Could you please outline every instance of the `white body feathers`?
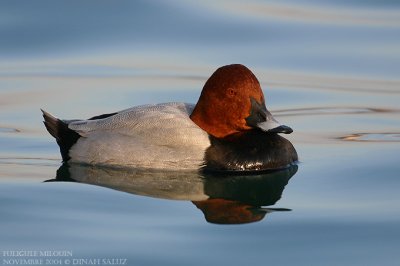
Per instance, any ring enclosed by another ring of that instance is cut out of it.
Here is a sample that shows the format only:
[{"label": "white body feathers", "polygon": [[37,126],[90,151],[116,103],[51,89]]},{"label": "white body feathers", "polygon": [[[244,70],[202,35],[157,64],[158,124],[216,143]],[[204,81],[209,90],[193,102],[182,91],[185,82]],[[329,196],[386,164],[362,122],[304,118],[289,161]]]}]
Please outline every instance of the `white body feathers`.
[{"label": "white body feathers", "polygon": [[93,164],[127,166],[142,168],[173,169],[197,169],[204,164],[205,150],[210,146],[209,135],[194,123],[189,117],[195,105],[180,103],[163,103],[165,104],[147,105],[139,106],[121,111],[114,115],[102,119],[90,120],[77,120],[65,121],[70,129],[75,131],[82,137],[69,149],[70,162],[75,162]]}]

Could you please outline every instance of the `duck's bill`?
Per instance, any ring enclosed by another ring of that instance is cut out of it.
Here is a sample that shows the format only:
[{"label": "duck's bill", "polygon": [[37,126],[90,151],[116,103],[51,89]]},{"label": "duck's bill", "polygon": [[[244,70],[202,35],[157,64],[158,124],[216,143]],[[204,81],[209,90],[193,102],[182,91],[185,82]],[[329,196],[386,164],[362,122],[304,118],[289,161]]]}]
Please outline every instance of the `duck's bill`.
[{"label": "duck's bill", "polygon": [[292,128],[289,127],[285,125],[282,125],[274,119],[274,120],[267,121],[257,124],[257,127],[266,132],[275,133],[280,133],[289,134],[293,132]]},{"label": "duck's bill", "polygon": [[289,134],[293,132],[291,128],[285,125],[281,125],[272,115],[266,108],[265,104],[257,102],[254,98],[251,98],[251,110],[250,114],[246,119],[247,125],[254,128],[258,128],[266,132],[275,133],[280,133]]}]

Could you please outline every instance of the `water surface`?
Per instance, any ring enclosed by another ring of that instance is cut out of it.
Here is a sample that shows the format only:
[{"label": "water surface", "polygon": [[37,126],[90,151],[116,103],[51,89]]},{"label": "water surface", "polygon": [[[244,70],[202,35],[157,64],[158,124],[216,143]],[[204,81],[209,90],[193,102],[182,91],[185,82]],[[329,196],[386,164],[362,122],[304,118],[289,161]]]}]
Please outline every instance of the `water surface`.
[{"label": "water surface", "polygon": [[[72,256],[54,256],[65,264],[65,259],[127,259],[129,265],[244,265],[269,263],[275,265],[398,265],[400,261],[399,195],[400,115],[400,5],[395,1],[253,1],[246,5],[238,1],[207,1],[201,3],[178,1],[158,1],[96,1],[74,2],[65,1],[5,2],[0,3],[0,209],[0,251],[43,250],[72,252]],[[84,118],[141,104],[175,101],[196,102],[204,82],[218,66],[241,62],[252,69],[262,84],[269,108],[277,119],[296,130],[288,138],[298,150],[300,162],[296,168],[270,175],[218,178],[191,173],[163,173],[151,171],[119,171],[74,167],[68,175],[63,175],[57,146],[42,124],[40,107],[62,118]],[[10,258],[2,252],[1,263]],[[243,223],[228,225],[229,220]]]}]

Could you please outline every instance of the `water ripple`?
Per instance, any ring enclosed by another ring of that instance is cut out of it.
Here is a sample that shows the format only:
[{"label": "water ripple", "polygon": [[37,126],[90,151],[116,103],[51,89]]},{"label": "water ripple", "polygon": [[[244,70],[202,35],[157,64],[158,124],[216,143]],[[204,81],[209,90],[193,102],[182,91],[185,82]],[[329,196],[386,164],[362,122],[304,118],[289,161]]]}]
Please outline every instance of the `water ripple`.
[{"label": "water ripple", "polygon": [[357,134],[352,134],[341,137],[339,139],[346,141],[370,142],[400,142],[400,133],[355,133]]},{"label": "water ripple", "polygon": [[400,109],[389,109],[381,108],[359,107],[309,107],[307,108],[286,109],[280,110],[276,110],[272,113],[277,116],[291,116],[326,115],[336,115],[353,114],[376,113],[395,113],[400,112]]},{"label": "water ripple", "polygon": [[376,27],[381,26],[387,26],[397,28],[399,27],[399,15],[396,9],[392,10],[382,10],[370,8],[363,8],[335,7],[333,6],[325,7],[318,5],[293,4],[275,3],[266,3],[258,1],[242,3],[238,1],[236,1],[227,5],[211,4],[215,8],[224,8],[224,12],[230,12],[238,16],[247,16],[264,20],[273,18],[279,20],[304,22],[315,23],[323,23],[341,25],[356,25],[363,26],[367,25]]},{"label": "water ripple", "polygon": [[0,127],[0,133],[17,133],[21,132],[19,129],[13,128],[4,127]]},{"label": "water ripple", "polygon": [[58,159],[51,158],[31,157],[0,157],[0,165],[9,165],[30,166],[34,166],[38,165],[43,166],[51,166],[58,165],[60,160]]}]

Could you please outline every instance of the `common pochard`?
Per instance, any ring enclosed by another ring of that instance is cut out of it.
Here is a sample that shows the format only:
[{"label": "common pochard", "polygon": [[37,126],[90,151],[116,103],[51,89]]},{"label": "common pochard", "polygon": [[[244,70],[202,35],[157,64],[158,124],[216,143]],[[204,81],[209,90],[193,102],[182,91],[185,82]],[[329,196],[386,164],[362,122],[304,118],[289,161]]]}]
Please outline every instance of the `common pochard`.
[{"label": "common pochard", "polygon": [[276,133],[291,133],[292,129],[277,122],[266,108],[264,96],[258,80],[248,68],[239,64],[232,64],[217,69],[206,82],[196,105],[176,102],[137,106],[117,112],[96,116],[86,120],[61,120],[42,110],[46,128],[57,141],[64,162],[127,167],[184,170],[200,169],[222,171],[255,171],[280,169],[297,162],[297,154],[292,144]]}]

